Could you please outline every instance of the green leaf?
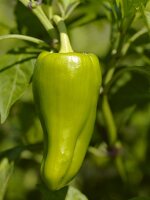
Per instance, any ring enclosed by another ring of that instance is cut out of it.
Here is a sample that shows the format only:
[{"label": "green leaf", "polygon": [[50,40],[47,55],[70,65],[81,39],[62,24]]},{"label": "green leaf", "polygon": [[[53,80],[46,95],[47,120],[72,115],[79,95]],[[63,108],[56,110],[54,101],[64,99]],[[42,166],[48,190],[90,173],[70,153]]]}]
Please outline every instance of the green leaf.
[{"label": "green leaf", "polygon": [[13,54],[9,53],[9,54],[2,55],[0,58],[0,104],[0,108],[1,122],[3,123],[6,119],[9,113],[9,111],[11,107],[22,95],[28,86],[33,72],[35,60],[35,55],[22,53],[17,54]]},{"label": "green leaf", "polygon": [[141,8],[142,5],[146,5],[146,4],[148,0],[116,0],[116,1],[118,8],[121,8],[122,16],[127,18],[133,15],[137,12],[139,8]]},{"label": "green leaf", "polygon": [[66,10],[65,18],[68,18],[71,13],[73,13],[73,12],[75,9],[80,3],[80,1],[74,1],[73,3],[69,4]]},{"label": "green leaf", "polygon": [[9,29],[10,28],[15,28],[16,25],[14,12],[15,6],[15,1],[1,1],[0,4],[0,26],[4,26]]},{"label": "green leaf", "polygon": [[9,162],[7,158],[4,158],[0,163],[0,200],[3,200],[4,198],[5,193],[7,188],[8,182],[13,172],[14,167],[14,163],[13,162]]},{"label": "green leaf", "polygon": [[59,190],[55,191],[50,191],[47,187],[46,188],[44,184],[42,184],[39,189],[40,189],[43,195],[44,199],[45,200],[50,200],[48,199],[53,200],[88,200],[85,195],[84,195],[77,189],[73,187],[72,186],[68,187],[67,186]]},{"label": "green leaf", "polygon": [[41,184],[40,183],[39,188],[43,196],[43,200],[59,200],[57,199],[61,200],[65,200],[68,189],[68,187],[65,187],[61,189],[56,191],[52,191],[48,189],[45,185],[46,184]]},{"label": "green leaf", "polygon": [[62,2],[63,5],[66,11],[67,7],[76,2],[78,2],[78,0],[60,0],[58,1]]},{"label": "green leaf", "polygon": [[70,186],[68,190],[68,192],[65,200],[88,200],[86,196],[82,194],[79,190],[75,188]]},{"label": "green leaf", "polygon": [[146,26],[150,34],[150,1],[149,1],[144,9],[144,7],[141,7],[141,11],[143,18],[145,21]]}]

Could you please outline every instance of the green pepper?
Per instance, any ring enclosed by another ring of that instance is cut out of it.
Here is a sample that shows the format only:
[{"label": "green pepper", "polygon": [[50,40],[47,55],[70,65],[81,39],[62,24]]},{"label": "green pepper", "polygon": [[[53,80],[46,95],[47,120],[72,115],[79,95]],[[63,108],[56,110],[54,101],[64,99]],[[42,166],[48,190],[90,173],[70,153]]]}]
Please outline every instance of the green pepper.
[{"label": "green pepper", "polygon": [[100,65],[97,57],[93,54],[69,52],[49,53],[51,52],[42,52],[39,56],[37,60],[33,77],[33,88],[34,98],[44,133],[44,154],[41,169],[42,178],[48,187],[53,190],[59,189],[65,186],[78,172],[82,164],[84,158],[92,135],[96,114],[96,110],[101,80],[101,76]]}]

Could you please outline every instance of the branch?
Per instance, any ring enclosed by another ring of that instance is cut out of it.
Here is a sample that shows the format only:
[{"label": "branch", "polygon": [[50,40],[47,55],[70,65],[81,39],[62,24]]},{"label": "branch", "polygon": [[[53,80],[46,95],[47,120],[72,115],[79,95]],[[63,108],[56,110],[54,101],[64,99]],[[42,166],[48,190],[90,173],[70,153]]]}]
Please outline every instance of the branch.
[{"label": "branch", "polygon": [[48,47],[48,44],[44,42],[44,41],[37,38],[35,38],[30,36],[15,34],[7,34],[9,35],[4,35],[0,36],[0,40],[9,39],[18,39],[27,41],[35,43],[39,45],[43,45]]}]

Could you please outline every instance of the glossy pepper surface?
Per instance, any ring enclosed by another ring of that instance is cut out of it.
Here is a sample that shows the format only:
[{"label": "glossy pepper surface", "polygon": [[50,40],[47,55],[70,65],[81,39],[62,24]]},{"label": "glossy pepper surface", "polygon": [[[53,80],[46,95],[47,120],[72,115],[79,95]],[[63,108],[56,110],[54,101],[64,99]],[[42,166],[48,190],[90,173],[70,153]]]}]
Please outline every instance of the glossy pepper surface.
[{"label": "glossy pepper surface", "polygon": [[96,114],[97,103],[101,81],[101,75],[99,62],[97,58],[94,54],[76,53],[56,53],[42,52],[37,59],[33,80],[33,90],[36,107],[38,111],[43,129],[44,133],[44,155],[41,170],[42,178],[48,187],[53,190],[59,189],[67,184],[76,174],[80,168],[84,158],[92,135]]}]

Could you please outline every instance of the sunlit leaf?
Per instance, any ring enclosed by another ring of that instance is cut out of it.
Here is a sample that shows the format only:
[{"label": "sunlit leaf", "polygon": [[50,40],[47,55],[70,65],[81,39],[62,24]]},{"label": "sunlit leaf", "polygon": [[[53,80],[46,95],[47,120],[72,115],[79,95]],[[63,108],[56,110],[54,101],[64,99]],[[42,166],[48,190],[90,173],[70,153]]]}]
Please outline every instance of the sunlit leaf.
[{"label": "sunlit leaf", "polygon": [[13,172],[14,166],[13,162],[9,162],[7,158],[4,158],[0,163],[0,200],[3,200],[5,193],[7,188],[8,182]]},{"label": "sunlit leaf", "polygon": [[86,196],[81,193],[80,191],[73,187],[69,187],[67,195],[65,200],[88,200]]},{"label": "sunlit leaf", "polygon": [[16,2],[14,1],[1,1],[2,3],[0,5],[0,26],[2,25],[8,28],[14,28],[16,25],[14,11],[15,6]]},{"label": "sunlit leaf", "polygon": [[150,0],[147,4],[145,10],[142,6],[141,9],[141,11],[143,18],[145,21],[145,23],[149,31],[150,34]]},{"label": "sunlit leaf", "polygon": [[11,107],[21,96],[25,90],[28,86],[33,72],[35,59],[33,59],[34,57],[33,55],[27,54],[6,54],[0,57],[0,106],[1,123],[2,122],[3,123],[6,119],[9,113],[9,111]]}]

